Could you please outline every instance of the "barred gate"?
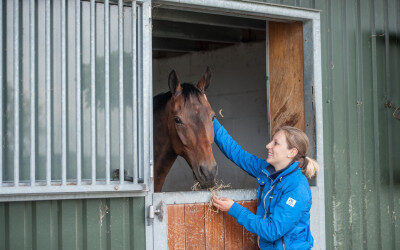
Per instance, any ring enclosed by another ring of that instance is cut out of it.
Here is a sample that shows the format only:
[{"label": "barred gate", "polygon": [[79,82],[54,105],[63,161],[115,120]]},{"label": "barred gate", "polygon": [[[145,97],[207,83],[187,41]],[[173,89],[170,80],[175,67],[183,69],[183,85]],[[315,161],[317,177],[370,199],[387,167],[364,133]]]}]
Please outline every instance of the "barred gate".
[{"label": "barred gate", "polygon": [[[132,196],[132,191],[149,191],[152,165],[152,136],[151,35],[151,5],[149,0],[127,2],[123,1],[39,0],[7,0],[0,2],[0,78],[0,140],[2,146],[0,152],[0,201],[126,196]],[[132,182],[112,179],[115,168],[134,177]]]}]

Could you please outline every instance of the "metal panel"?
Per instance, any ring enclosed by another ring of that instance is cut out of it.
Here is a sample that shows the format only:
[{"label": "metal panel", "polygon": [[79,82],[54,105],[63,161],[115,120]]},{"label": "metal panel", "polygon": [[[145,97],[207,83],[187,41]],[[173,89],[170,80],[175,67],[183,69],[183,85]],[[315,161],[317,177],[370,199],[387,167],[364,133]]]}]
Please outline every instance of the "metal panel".
[{"label": "metal panel", "polygon": [[[151,48],[147,44],[151,43],[150,14],[142,11],[144,2],[136,2],[132,5],[119,0],[119,5],[94,1],[65,0],[53,1],[9,1],[0,2],[0,26],[2,31],[0,72],[1,88],[0,104],[1,117],[0,138],[2,142],[1,154],[0,185],[4,186],[0,191],[0,201],[85,198],[98,197],[102,193],[104,197],[127,196],[129,191],[144,196],[149,189],[151,137]],[[128,175],[134,175],[133,182],[111,179],[115,169],[128,170]],[[118,77],[118,85],[110,84]],[[129,131],[132,122],[134,126],[134,132]],[[133,161],[125,161],[129,156]],[[119,119],[113,119],[116,113]]]},{"label": "metal panel", "polygon": [[10,202],[0,203],[0,245],[0,249],[145,249],[144,215],[145,211],[143,197],[131,198],[94,199],[82,200],[46,201],[20,202]]}]

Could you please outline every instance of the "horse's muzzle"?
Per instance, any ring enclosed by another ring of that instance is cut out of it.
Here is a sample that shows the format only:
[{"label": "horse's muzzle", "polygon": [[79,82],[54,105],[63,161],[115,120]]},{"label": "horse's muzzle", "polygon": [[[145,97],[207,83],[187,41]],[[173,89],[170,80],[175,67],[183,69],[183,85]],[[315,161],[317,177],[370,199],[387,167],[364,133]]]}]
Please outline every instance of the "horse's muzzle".
[{"label": "horse's muzzle", "polygon": [[202,188],[210,188],[214,186],[215,184],[215,180],[217,172],[217,166],[216,164],[212,166],[200,166],[199,169],[199,176],[198,180]]}]

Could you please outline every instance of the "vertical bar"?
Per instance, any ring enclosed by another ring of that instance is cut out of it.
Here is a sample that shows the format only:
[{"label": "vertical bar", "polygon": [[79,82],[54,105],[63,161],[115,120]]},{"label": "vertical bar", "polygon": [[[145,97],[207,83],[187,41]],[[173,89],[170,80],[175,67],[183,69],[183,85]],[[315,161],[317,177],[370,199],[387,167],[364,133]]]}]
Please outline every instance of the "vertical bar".
[{"label": "vertical bar", "polygon": [[138,159],[139,157],[138,166],[139,166],[138,171],[138,179],[143,180],[143,166],[144,162],[143,157],[144,157],[143,150],[143,145],[144,141],[143,130],[144,125],[143,120],[143,61],[143,42],[142,38],[143,30],[143,5],[139,5],[137,12],[137,71],[138,93],[138,140]]},{"label": "vertical bar", "polygon": [[62,185],[66,185],[66,179],[67,157],[67,92],[67,86],[66,67],[67,69],[66,62],[67,58],[66,57],[66,0],[62,0],[61,3],[61,80],[62,94],[61,98],[62,120],[61,124],[62,140]]},{"label": "vertical bar", "polygon": [[133,130],[133,136],[132,140],[133,150],[133,182],[137,184],[138,178],[138,158],[137,160],[138,154],[138,147],[137,142],[138,128],[137,123],[138,119],[137,112],[138,101],[137,96],[137,44],[136,46],[137,38],[137,31],[136,27],[137,23],[137,10],[136,1],[133,1],[132,4],[132,68],[132,92],[133,90],[132,96],[133,106],[132,104]]},{"label": "vertical bar", "polygon": [[143,179],[146,184],[149,180],[150,150],[150,117],[152,113],[152,110],[150,110],[150,105],[152,98],[150,95],[150,88],[152,88],[150,79],[151,71],[150,73],[151,55],[151,27],[150,23],[151,13],[151,5],[149,1],[143,1],[143,24],[142,28],[143,40],[142,44],[143,52],[143,61],[142,59],[143,67],[143,108],[144,116],[143,122],[144,126],[143,127],[144,143],[143,145],[144,163],[142,167],[143,169]]},{"label": "vertical bar", "polygon": [[109,29],[110,25],[109,12],[109,0],[105,0],[104,5],[105,10],[104,11],[105,16],[104,20],[105,32],[105,42],[104,40],[105,46],[105,122],[106,122],[105,126],[105,130],[106,138],[105,137],[106,159],[105,163],[106,167],[106,184],[110,184],[110,160],[111,156],[110,143],[110,101],[109,82],[110,78],[109,71],[110,67],[109,63],[110,47],[109,41],[110,41]]},{"label": "vertical bar", "polygon": [[119,0],[118,3],[118,41],[119,47],[118,45],[119,51],[119,119],[119,124],[120,124],[119,128],[120,142],[119,141],[120,147],[120,184],[124,184],[124,126],[124,101],[123,94],[124,96],[123,86],[124,88],[123,81],[123,25],[123,0]]},{"label": "vertical bar", "polygon": [[149,187],[152,191],[153,189],[154,173],[154,168],[153,170],[154,165],[153,144],[153,100],[153,92],[152,81],[153,83],[152,74],[153,70],[152,69],[152,24],[152,17],[151,4],[150,2],[149,9],[149,16],[147,20],[148,20],[149,24],[149,30],[147,31],[148,39],[149,39],[147,52],[149,53],[149,60],[148,64],[149,86],[148,93],[149,113],[148,111],[149,117],[149,166],[148,168],[150,172],[149,175],[150,180],[149,181]]},{"label": "vertical bar", "polygon": [[51,185],[51,178],[52,156],[52,132],[51,121],[52,117],[51,110],[52,95],[51,72],[51,0],[46,0],[45,26],[45,31],[46,35],[45,39],[46,49],[46,73],[45,71],[46,77],[46,120],[46,183],[48,186]]},{"label": "vertical bar", "polygon": [[30,14],[29,12],[30,18],[30,80],[31,100],[31,104],[30,111],[31,115],[30,138],[31,143],[30,162],[30,185],[35,187],[35,176],[36,154],[36,73],[36,53],[35,49],[36,45],[36,35],[35,31],[36,27],[35,16],[35,0],[30,0]]},{"label": "vertical bar", "polygon": [[77,156],[77,167],[76,171],[77,181],[77,185],[81,185],[81,179],[82,157],[82,141],[81,126],[82,128],[81,119],[81,105],[82,107],[81,100],[81,11],[80,7],[81,3],[81,0],[76,0],[75,5],[75,41],[76,53],[75,57],[76,61],[76,127],[77,132],[76,137],[77,142],[76,148]]},{"label": "vertical bar", "polygon": [[[0,187],[2,186],[3,178],[3,153],[5,146],[4,148],[3,142],[4,138],[3,131],[3,92],[4,88],[3,61],[3,37],[1,37],[0,40],[0,148]],[[0,34],[4,34],[3,31],[3,1],[0,1]],[[7,35],[3,35],[1,36],[5,36]]]},{"label": "vertical bar", "polygon": [[14,73],[13,77],[14,87],[14,185],[18,187],[19,181],[19,162],[20,158],[19,131],[20,131],[19,126],[20,126],[19,115],[20,110],[19,103],[20,87],[19,80],[20,82],[19,73],[20,75],[19,66],[19,58],[20,60],[19,51],[19,8],[19,1],[15,0],[13,8],[14,20],[13,19],[14,24],[13,35],[14,38],[13,43],[14,44],[13,49],[13,53]]},{"label": "vertical bar", "polygon": [[95,45],[95,0],[91,0],[90,3],[90,40],[91,72],[91,144],[92,152],[91,150],[92,164],[92,185],[96,185],[96,118],[95,85],[95,60],[96,56]]}]

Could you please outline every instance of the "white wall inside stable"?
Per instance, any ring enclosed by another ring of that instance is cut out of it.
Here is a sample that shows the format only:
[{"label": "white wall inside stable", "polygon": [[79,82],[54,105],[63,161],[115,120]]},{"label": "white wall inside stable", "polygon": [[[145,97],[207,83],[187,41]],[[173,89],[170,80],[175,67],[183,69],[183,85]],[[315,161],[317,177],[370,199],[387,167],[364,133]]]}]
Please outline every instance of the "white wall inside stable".
[{"label": "white wall inside stable", "polygon": [[[153,59],[153,95],[168,91],[168,76],[171,70],[175,69],[181,82],[197,83],[205,71],[206,67],[210,66],[212,73],[211,84],[206,93],[211,106],[217,114],[218,119],[228,131],[233,138],[247,151],[262,158],[266,158],[267,126],[268,121],[267,114],[266,81],[266,53],[265,42],[254,42],[256,43],[240,44],[213,51],[192,53],[177,57],[165,59]],[[214,143],[213,150],[218,166],[218,172],[217,179],[230,184],[232,188],[257,188],[256,180],[243,171],[225,157]],[[163,191],[185,191],[190,190],[194,183],[193,174],[189,166],[183,158],[179,157],[172,168],[163,187]],[[221,108],[223,117],[218,114]]]}]

